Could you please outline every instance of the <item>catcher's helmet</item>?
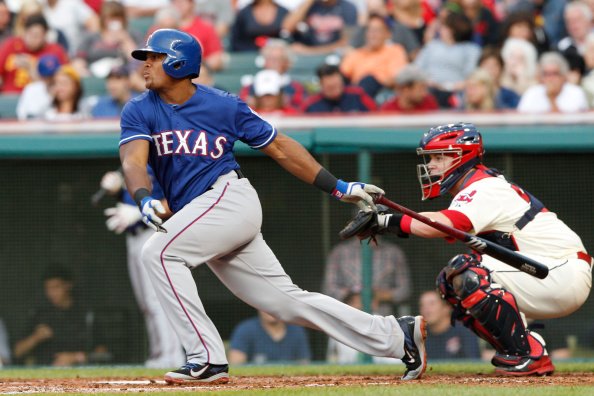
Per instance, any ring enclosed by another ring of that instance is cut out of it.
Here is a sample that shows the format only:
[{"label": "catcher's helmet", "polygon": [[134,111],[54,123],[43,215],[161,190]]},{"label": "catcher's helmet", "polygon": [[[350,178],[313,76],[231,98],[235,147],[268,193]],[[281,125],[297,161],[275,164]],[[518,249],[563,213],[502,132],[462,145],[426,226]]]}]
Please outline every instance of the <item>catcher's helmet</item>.
[{"label": "catcher's helmet", "polygon": [[[417,172],[422,191],[422,200],[430,199],[443,195],[449,191],[467,171],[481,162],[484,151],[481,134],[472,123],[458,123],[434,127],[424,134],[417,149],[417,155],[423,156],[423,164],[417,165]],[[428,165],[432,154],[439,154],[454,157],[453,163],[440,174],[431,174]]]},{"label": "catcher's helmet", "polygon": [[190,78],[198,77],[202,58],[202,50],[197,40],[190,34],[174,29],[160,29],[152,33],[148,38],[144,48],[134,50],[131,54],[133,58],[144,61],[147,57],[147,53],[158,53],[167,55],[162,64],[165,72],[170,76],[177,79]]}]

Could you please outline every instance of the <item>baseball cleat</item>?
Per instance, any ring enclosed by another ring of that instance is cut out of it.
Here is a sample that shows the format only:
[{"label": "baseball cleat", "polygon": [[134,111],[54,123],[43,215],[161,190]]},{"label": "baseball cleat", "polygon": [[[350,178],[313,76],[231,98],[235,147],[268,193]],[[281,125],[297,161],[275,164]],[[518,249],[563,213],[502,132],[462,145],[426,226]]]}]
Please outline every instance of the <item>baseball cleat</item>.
[{"label": "baseball cleat", "polygon": [[426,324],[425,319],[421,316],[406,316],[396,319],[404,333],[404,355],[401,359],[407,369],[401,380],[409,380],[420,379],[425,371],[427,363],[427,359],[425,346],[426,334]]},{"label": "baseball cleat", "polygon": [[519,358],[515,364],[511,364],[504,359],[495,357],[492,359],[492,363],[496,366],[495,371],[496,374],[511,376],[528,376],[535,375],[542,376],[553,375],[555,368],[551,360],[548,355],[544,355],[538,359],[527,357]]},{"label": "baseball cleat", "polygon": [[196,382],[212,384],[223,384],[229,382],[228,365],[219,365],[207,364],[203,365],[192,363],[187,363],[179,369],[165,373],[164,380],[169,384],[178,384],[190,382]]}]

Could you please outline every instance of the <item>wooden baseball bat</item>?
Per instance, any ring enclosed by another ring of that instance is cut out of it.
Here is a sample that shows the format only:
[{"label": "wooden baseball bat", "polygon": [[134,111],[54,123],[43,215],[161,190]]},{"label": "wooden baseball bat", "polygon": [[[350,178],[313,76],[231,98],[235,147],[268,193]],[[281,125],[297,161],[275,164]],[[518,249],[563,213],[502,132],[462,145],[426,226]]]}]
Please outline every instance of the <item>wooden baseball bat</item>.
[{"label": "wooden baseball bat", "polygon": [[488,255],[532,276],[542,279],[547,277],[549,270],[547,266],[523,255],[495,243],[474,235],[469,234],[465,232],[436,221],[409,209],[390,200],[382,196],[375,201],[379,204],[382,204],[432,227],[464,243],[477,252]]}]

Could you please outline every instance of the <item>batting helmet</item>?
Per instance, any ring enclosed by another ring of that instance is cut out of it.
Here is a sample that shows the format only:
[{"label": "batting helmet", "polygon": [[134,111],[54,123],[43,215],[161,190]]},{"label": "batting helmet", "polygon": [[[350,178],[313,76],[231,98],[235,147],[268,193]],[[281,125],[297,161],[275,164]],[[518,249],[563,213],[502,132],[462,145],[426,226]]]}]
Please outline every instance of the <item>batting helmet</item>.
[{"label": "batting helmet", "polygon": [[[484,151],[481,134],[472,123],[458,123],[434,127],[424,134],[416,154],[423,157],[423,164],[417,165],[417,175],[422,188],[422,200],[438,197],[445,194],[473,167],[481,162]],[[428,164],[431,160],[430,155],[441,155],[439,154],[455,158],[447,168],[438,174],[431,174]]]},{"label": "batting helmet", "polygon": [[167,55],[162,64],[165,72],[170,76],[177,79],[190,78],[194,78],[199,76],[202,54],[202,50],[197,40],[190,34],[174,29],[160,29],[152,33],[148,38],[144,48],[134,50],[131,54],[133,58],[145,61],[148,53],[157,53]]}]

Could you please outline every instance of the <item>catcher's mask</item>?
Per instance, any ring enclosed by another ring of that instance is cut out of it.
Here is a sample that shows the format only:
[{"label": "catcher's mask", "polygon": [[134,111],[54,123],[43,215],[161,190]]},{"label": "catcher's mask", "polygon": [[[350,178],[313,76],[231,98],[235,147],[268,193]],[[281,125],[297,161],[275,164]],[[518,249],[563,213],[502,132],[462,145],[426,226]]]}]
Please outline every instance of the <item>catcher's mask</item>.
[{"label": "catcher's mask", "polygon": [[[458,123],[434,127],[424,134],[417,149],[417,155],[422,157],[423,163],[417,165],[417,175],[422,191],[422,200],[431,199],[445,194],[454,186],[467,171],[481,162],[484,151],[481,134],[473,124],[467,123]],[[430,169],[429,164],[432,158],[441,155],[454,158],[447,168],[438,173]]]}]

